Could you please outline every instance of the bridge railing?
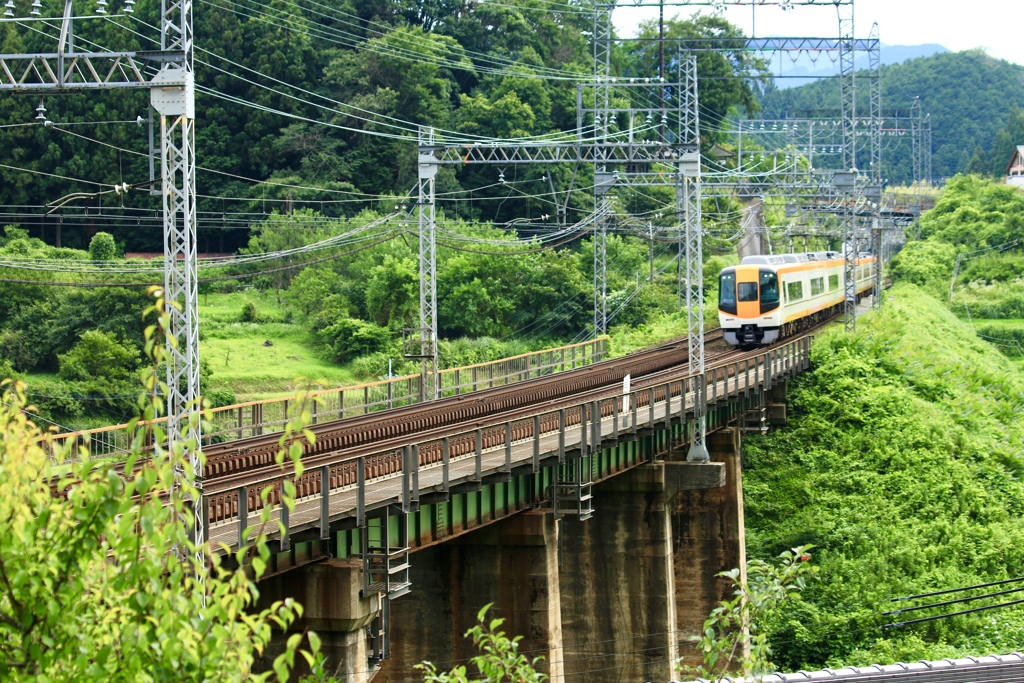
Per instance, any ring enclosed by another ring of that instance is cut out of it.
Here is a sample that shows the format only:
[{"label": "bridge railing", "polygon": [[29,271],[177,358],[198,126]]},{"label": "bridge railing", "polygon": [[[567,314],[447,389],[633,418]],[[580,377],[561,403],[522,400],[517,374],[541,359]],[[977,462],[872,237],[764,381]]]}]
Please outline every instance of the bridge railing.
[{"label": "bridge railing", "polygon": [[[288,547],[288,535],[302,528],[320,527],[322,539],[328,537],[332,516],[353,516],[363,525],[369,504],[381,505],[381,501],[366,498],[369,485],[401,477],[399,494],[392,488],[381,495],[396,496],[404,512],[419,504],[420,476],[435,466],[433,482],[436,487],[438,472],[443,493],[457,480],[482,483],[484,477],[499,471],[507,476],[531,458],[533,472],[539,471],[541,459],[556,451],[561,465],[572,451],[576,459],[598,452],[606,441],[617,441],[622,434],[645,429],[669,429],[674,422],[685,421],[698,401],[713,407],[769,389],[780,380],[809,368],[811,337],[804,336],[759,354],[708,369],[704,375],[688,375],[616,395],[555,408],[539,407],[535,413],[502,420],[500,416],[465,431],[455,431],[444,436],[430,435],[402,446],[392,445],[353,456],[332,452],[304,456],[305,472],[297,478],[287,471],[255,472],[250,476],[206,477],[204,504],[212,540],[236,547],[246,544],[254,517],[267,504],[284,526],[281,549]],[[289,512],[280,505],[280,493],[286,479],[294,482],[297,493],[295,512]],[[582,486],[588,483],[593,469],[589,469]],[[264,498],[261,492],[270,485],[270,495]]]},{"label": "bridge railing", "polygon": [[[590,365],[603,359],[607,353],[607,340],[603,338],[472,365],[441,370],[442,397],[448,397],[509,384]],[[378,381],[311,392],[316,401],[311,402],[314,424],[413,404],[420,401],[422,376],[418,375],[405,375]],[[241,403],[212,409],[210,420],[204,425],[203,441],[208,444],[261,435],[281,431],[287,422],[290,398],[272,398]],[[53,435],[47,443],[52,453],[70,442],[87,447],[93,456],[110,457],[124,456],[130,451],[134,430],[127,424],[110,426]],[[164,424],[167,418],[160,418],[155,424]]]}]

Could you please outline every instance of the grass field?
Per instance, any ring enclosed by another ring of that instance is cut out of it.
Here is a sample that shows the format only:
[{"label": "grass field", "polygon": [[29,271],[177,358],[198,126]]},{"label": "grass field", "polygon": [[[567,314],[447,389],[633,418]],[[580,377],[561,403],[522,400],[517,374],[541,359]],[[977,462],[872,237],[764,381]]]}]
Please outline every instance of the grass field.
[{"label": "grass field", "polygon": [[[200,355],[208,364],[213,374],[210,380],[212,387],[230,387],[241,401],[268,397],[292,391],[295,378],[322,380],[329,386],[353,383],[354,379],[350,371],[326,361],[318,354],[313,340],[298,322],[288,322],[286,307],[279,304],[273,292],[248,291],[201,296],[199,309],[201,334]],[[240,322],[241,311],[247,302],[256,307],[259,322]]]}]

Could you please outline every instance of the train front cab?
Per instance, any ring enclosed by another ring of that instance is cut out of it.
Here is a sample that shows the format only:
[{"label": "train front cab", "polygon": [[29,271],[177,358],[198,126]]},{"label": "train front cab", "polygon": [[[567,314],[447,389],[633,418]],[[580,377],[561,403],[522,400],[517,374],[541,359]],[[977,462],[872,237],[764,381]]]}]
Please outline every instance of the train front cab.
[{"label": "train front cab", "polygon": [[778,340],[781,328],[781,307],[779,278],[774,268],[754,265],[742,265],[724,269],[720,275],[719,290],[719,313],[725,341],[732,346],[753,346],[770,344]]}]

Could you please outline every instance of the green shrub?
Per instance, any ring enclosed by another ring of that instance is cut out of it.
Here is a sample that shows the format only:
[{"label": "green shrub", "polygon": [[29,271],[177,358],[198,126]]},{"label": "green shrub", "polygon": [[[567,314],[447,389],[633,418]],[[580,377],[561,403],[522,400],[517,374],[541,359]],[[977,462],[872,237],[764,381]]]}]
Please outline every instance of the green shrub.
[{"label": "green shrub", "polygon": [[236,395],[232,389],[227,387],[217,387],[219,388],[210,389],[203,392],[203,397],[208,400],[211,408],[217,408],[238,403]]},{"label": "green shrub", "polygon": [[453,340],[442,340],[439,345],[439,356],[441,367],[448,368],[488,362],[526,353],[539,348],[526,342],[518,340],[503,341],[488,337],[470,338],[465,337]]},{"label": "green shrub", "polygon": [[389,330],[374,324],[353,318],[344,318],[319,332],[319,337],[329,348],[333,361],[342,364],[347,363],[360,356],[384,350],[392,341],[392,336]]},{"label": "green shrub", "polygon": [[391,371],[393,376],[415,374],[419,372],[419,367],[417,363],[406,359],[398,353],[396,348],[393,352],[376,352],[359,357],[352,361],[350,369],[357,379],[364,381],[373,381],[387,378],[388,362],[390,359],[392,363]]},{"label": "green shrub", "polygon": [[108,261],[116,259],[118,254],[117,246],[112,235],[106,232],[101,232],[96,233],[92,238],[89,245],[89,259],[96,261]]},{"label": "green shrub", "polygon": [[12,364],[9,360],[0,357],[0,382],[6,379],[19,380],[23,379],[23,376],[15,370]]},{"label": "green shrub", "polygon": [[919,285],[929,285],[936,286],[944,284],[948,287],[956,257],[956,250],[952,245],[931,240],[911,242],[904,246],[892,262],[891,271],[895,279]]},{"label": "green shrub", "polygon": [[113,334],[91,330],[83,333],[77,343],[66,353],[59,356],[60,369],[58,374],[64,381],[74,381],[89,382],[93,381],[122,382],[129,379],[138,365],[139,355],[135,348],[119,341]]},{"label": "green shrub", "polygon": [[242,308],[239,317],[239,321],[245,323],[255,323],[260,321],[260,319],[256,305],[252,301],[247,301]]},{"label": "green shrub", "polygon": [[0,333],[0,358],[3,358],[19,371],[28,371],[35,367],[38,361],[38,357],[35,349],[23,332],[16,330],[6,330]]}]

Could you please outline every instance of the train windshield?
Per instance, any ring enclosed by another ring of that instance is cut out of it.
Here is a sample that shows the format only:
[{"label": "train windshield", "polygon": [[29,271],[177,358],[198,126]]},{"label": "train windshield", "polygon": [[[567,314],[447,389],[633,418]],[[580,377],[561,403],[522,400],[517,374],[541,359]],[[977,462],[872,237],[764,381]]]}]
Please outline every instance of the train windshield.
[{"label": "train windshield", "polygon": [[760,308],[762,313],[774,310],[780,305],[780,292],[778,280],[778,276],[773,271],[761,270],[759,274],[760,278]]},{"label": "train windshield", "polygon": [[719,309],[724,312],[729,313],[736,314],[737,310],[735,272],[723,272],[720,277],[719,298]]},{"label": "train windshield", "polygon": [[741,302],[752,302],[758,300],[758,286],[756,282],[743,282],[738,284],[737,288],[738,292],[738,300]]}]

